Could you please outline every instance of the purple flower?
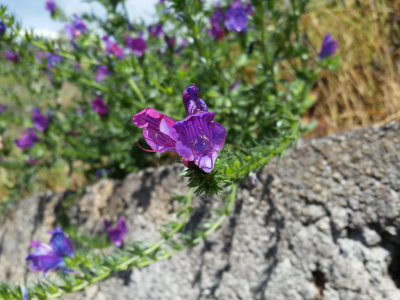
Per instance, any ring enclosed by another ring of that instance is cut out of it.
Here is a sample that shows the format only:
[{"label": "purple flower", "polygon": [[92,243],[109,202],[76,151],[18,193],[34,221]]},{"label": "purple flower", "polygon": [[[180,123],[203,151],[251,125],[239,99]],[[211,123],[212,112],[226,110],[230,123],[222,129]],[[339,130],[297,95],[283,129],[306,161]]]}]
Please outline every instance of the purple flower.
[{"label": "purple flower", "polygon": [[196,86],[189,86],[184,90],[183,95],[183,101],[187,116],[201,112],[207,112],[208,110],[206,104],[203,100],[199,98],[199,88]]},{"label": "purple flower", "polygon": [[223,12],[220,6],[220,3],[217,3],[217,7],[213,15],[210,19],[211,28],[207,30],[208,34],[212,36],[215,40],[220,40],[224,37],[225,33],[223,26],[224,16],[223,17]]},{"label": "purple flower", "polygon": [[106,176],[110,173],[109,170],[102,168],[97,170],[96,169],[95,176],[95,177],[99,178],[105,176]]},{"label": "purple flower", "polygon": [[83,112],[83,108],[81,107],[77,108],[77,111],[76,112],[78,116],[82,116]]},{"label": "purple flower", "polygon": [[145,108],[144,110],[134,115],[133,116],[133,123],[139,128],[143,128],[143,137],[152,150],[147,150],[139,146],[141,148],[146,151],[151,152],[157,152],[161,153],[167,151],[175,151],[175,145],[177,137],[177,133],[173,127],[176,121],[152,108]]},{"label": "purple flower", "polygon": [[48,120],[41,112],[39,108],[35,107],[32,111],[32,120],[35,128],[39,130],[40,131],[45,131],[48,126]]},{"label": "purple flower", "polygon": [[185,119],[177,122],[165,115],[151,108],[147,108],[141,112],[133,116],[133,123],[138,127],[143,129],[143,136],[148,144],[153,150],[144,150],[152,152],[176,151],[186,166],[191,166],[195,165],[207,173],[211,172],[218,156],[218,151],[222,149],[225,141],[226,131],[222,125],[214,121],[214,113],[207,112],[207,107],[204,101],[199,98],[198,89],[196,86],[190,86],[183,91],[183,101],[187,115]]},{"label": "purple flower", "polygon": [[85,24],[81,18],[75,14],[72,16],[74,17],[72,25],[66,25],[64,28],[65,33],[73,39],[77,37],[80,37],[83,33],[87,33],[88,32],[87,28]]},{"label": "purple flower", "polygon": [[234,0],[231,4],[230,8],[225,12],[225,17],[224,24],[225,26],[228,30],[232,30],[238,32],[244,32],[246,29],[248,24],[248,20],[246,12],[243,6],[241,5],[240,0]]},{"label": "purple flower", "polygon": [[229,87],[229,91],[230,89],[231,91],[237,89],[241,83],[241,80],[239,79],[237,79],[234,84]]},{"label": "purple flower", "polygon": [[104,116],[108,114],[108,106],[106,102],[105,103],[101,97],[98,97],[98,98],[91,100],[92,108],[99,116]]},{"label": "purple flower", "polygon": [[128,35],[125,35],[125,45],[132,50],[135,55],[139,57],[141,57],[144,53],[147,47],[147,44],[145,39],[143,39],[141,35],[137,38],[133,38]]},{"label": "purple flower", "polygon": [[175,37],[171,37],[166,35],[164,35],[165,42],[167,43],[168,47],[174,47],[176,42],[176,41]]},{"label": "purple flower", "polygon": [[54,0],[47,0],[45,6],[47,11],[48,10],[51,14],[52,16],[55,12],[56,8],[56,4]]},{"label": "purple flower", "polygon": [[104,42],[105,40],[106,48],[106,52],[105,50],[106,55],[113,55],[117,58],[119,59],[123,59],[125,56],[124,52],[123,51],[117,44],[113,42],[106,36],[104,36],[103,39]]},{"label": "purple flower", "polygon": [[88,32],[87,28],[85,24],[81,18],[75,14],[72,16],[74,17],[73,24],[74,28],[80,32],[82,33],[86,33]]},{"label": "purple flower", "polygon": [[0,104],[0,114],[1,114],[7,109],[7,105]]},{"label": "purple flower", "polygon": [[49,54],[47,63],[46,67],[49,69],[53,69],[56,65],[62,61],[62,57],[57,54]]},{"label": "purple flower", "polygon": [[116,245],[114,246],[121,247],[122,245],[123,239],[128,230],[126,224],[125,219],[121,216],[118,220],[117,226],[114,228],[111,227],[111,222],[105,219],[104,221],[105,229],[108,234],[110,241]]},{"label": "purple flower", "polygon": [[163,27],[162,23],[158,23],[158,24],[148,26],[149,37],[150,36],[152,38],[161,36],[163,32]]},{"label": "purple flower", "polygon": [[96,67],[96,81],[99,82],[103,81],[109,73],[108,67],[105,65],[101,65]]},{"label": "purple flower", "polygon": [[43,275],[51,269],[62,269],[66,271],[64,257],[74,257],[74,250],[71,242],[68,238],[58,226],[54,231],[49,232],[52,236],[50,240],[50,244],[46,244],[38,241],[32,241],[29,245],[33,248],[33,252],[29,254],[26,258],[27,261],[31,261],[30,266],[31,270],[38,271],[43,271]]},{"label": "purple flower", "polygon": [[17,53],[12,51],[6,50],[5,51],[5,57],[6,59],[14,62],[15,63],[17,63],[19,59],[19,57]]},{"label": "purple flower", "polygon": [[7,28],[6,24],[1,20],[0,21],[0,35],[3,35],[5,32]]},{"label": "purple flower", "polygon": [[208,112],[198,112],[200,113],[190,115],[183,120],[175,123],[173,126],[178,135],[176,146],[176,152],[184,159],[188,161],[192,161],[202,170],[207,173],[211,172],[214,167],[215,162],[218,155],[218,151],[221,150],[225,142],[226,132],[225,128],[220,124],[214,121],[214,113]]},{"label": "purple flower", "polygon": [[27,128],[27,130],[21,132],[21,138],[19,139],[15,139],[14,142],[18,148],[19,147],[22,150],[26,148],[31,147],[37,142],[39,141],[39,139],[37,135],[33,129],[31,128]]},{"label": "purple flower", "polygon": [[321,47],[319,55],[320,59],[324,59],[333,55],[337,50],[338,46],[338,42],[334,39],[333,39],[329,33],[327,34],[325,34]]}]

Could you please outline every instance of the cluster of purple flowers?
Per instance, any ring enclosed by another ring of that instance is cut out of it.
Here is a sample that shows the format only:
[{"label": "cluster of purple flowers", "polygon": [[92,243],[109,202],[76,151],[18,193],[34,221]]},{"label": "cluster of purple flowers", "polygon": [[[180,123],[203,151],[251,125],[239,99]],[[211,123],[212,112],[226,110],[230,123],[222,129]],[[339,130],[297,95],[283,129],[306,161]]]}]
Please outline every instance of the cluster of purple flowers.
[{"label": "cluster of purple flowers", "polygon": [[231,4],[229,8],[224,11],[221,7],[220,3],[218,3],[213,15],[210,18],[210,22],[211,28],[206,32],[216,40],[221,40],[225,34],[224,27],[230,31],[243,32],[246,30],[248,23],[248,15],[250,15],[254,12],[251,3],[247,2],[243,6],[240,0],[234,0]]},{"label": "cluster of purple flowers", "polygon": [[[40,140],[35,131],[33,128],[27,128],[26,130],[21,132],[21,136],[19,139],[15,139],[14,142],[19,149],[23,150],[26,148],[34,146],[34,144]],[[49,122],[49,118],[45,116],[41,113],[40,109],[35,107],[32,111],[32,120],[35,128],[40,131],[45,131],[48,126]]]},{"label": "cluster of purple flowers", "polygon": [[175,151],[182,159],[185,165],[196,165],[205,172],[209,173],[213,170],[216,159],[225,142],[226,130],[222,125],[214,121],[214,113],[209,112],[206,104],[203,100],[199,98],[199,90],[197,86],[188,86],[183,93],[183,101],[186,112],[186,118],[180,121],[176,121],[152,108],[146,108],[133,116],[133,123],[139,128],[143,128],[143,137],[152,150],[145,150],[151,152],[156,152]]}]

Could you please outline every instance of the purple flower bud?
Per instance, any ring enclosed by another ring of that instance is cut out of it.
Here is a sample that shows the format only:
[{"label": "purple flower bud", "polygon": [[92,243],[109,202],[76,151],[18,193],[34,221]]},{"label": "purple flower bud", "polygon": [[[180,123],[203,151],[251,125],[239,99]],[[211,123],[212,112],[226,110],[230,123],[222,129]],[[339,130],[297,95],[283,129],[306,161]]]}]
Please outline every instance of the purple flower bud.
[{"label": "purple flower bud", "polygon": [[108,55],[113,55],[117,58],[119,59],[123,59],[125,56],[124,52],[123,51],[117,44],[113,42],[106,36],[104,36],[103,39],[104,43],[105,41],[106,49],[105,54]]},{"label": "purple flower bud", "polygon": [[190,115],[183,120],[176,122],[173,126],[178,135],[176,146],[176,152],[184,159],[188,161],[192,161],[201,169],[208,174],[213,170],[216,159],[218,156],[218,151],[221,150],[224,144],[226,135],[226,129],[220,124],[214,121],[214,113],[206,112],[202,112]]},{"label": "purple flower bud", "polygon": [[144,53],[147,48],[147,44],[145,40],[140,36],[137,38],[133,38],[128,35],[125,35],[125,45],[132,50],[135,55],[139,57],[141,57]]},{"label": "purple flower bud", "polygon": [[98,97],[98,98],[91,100],[92,108],[99,116],[106,116],[108,113],[108,106],[106,102],[105,103],[101,97]]},{"label": "purple flower bud", "polygon": [[48,10],[51,14],[52,16],[55,12],[56,8],[56,4],[54,0],[47,0],[45,6],[47,11]]},{"label": "purple flower bud", "polygon": [[187,116],[198,113],[203,112],[207,112],[208,110],[206,104],[203,100],[199,98],[199,88],[196,86],[189,86],[184,90],[183,95],[183,101]]},{"label": "purple flower bud", "polygon": [[176,121],[152,108],[147,108],[142,111],[134,115],[133,116],[133,123],[139,128],[143,128],[143,137],[152,150],[147,150],[138,145],[142,149],[149,152],[157,152],[161,153],[167,151],[175,151],[175,145],[177,137],[177,133],[173,127]]},{"label": "purple flower bud", "polygon": [[3,35],[5,32],[7,28],[6,24],[1,20],[0,21],[0,35]]},{"label": "purple flower bud", "polygon": [[114,246],[121,247],[122,245],[123,239],[128,230],[126,224],[125,219],[121,216],[118,220],[117,226],[114,228],[111,227],[111,222],[105,219],[104,221],[105,229],[108,234],[110,241],[116,245]]},{"label": "purple flower bud", "polygon": [[337,50],[338,46],[338,42],[334,39],[333,39],[329,33],[324,36],[320,51],[319,56],[321,60],[329,57],[333,55]]},{"label": "purple flower bud", "polygon": [[46,67],[49,69],[51,69],[55,68],[56,65],[62,61],[62,57],[57,54],[49,54],[47,63]]},{"label": "purple flower bud", "polygon": [[228,30],[232,30],[238,32],[243,32],[246,30],[248,23],[248,18],[245,10],[242,6],[240,2],[240,0],[234,0],[230,7],[225,13],[225,17],[224,24],[225,26]]},{"label": "purple flower bud", "polygon": [[6,59],[14,62],[15,63],[17,63],[19,59],[19,57],[17,53],[12,51],[6,50],[5,51],[5,57]]},{"label": "purple flower bud", "polygon": [[166,35],[164,35],[165,42],[167,43],[168,47],[174,47],[176,43],[176,41],[175,37],[171,37]]},{"label": "purple flower bud", "polygon": [[33,129],[31,128],[27,128],[27,130],[21,132],[21,138],[19,139],[15,139],[14,142],[18,148],[19,147],[22,150],[26,148],[31,147],[37,142],[39,141],[39,139],[37,135]]},{"label": "purple flower bud", "polygon": [[158,24],[148,26],[149,37],[150,36],[152,38],[161,36],[163,32],[163,27],[162,23],[158,23]]},{"label": "purple flower bud", "polygon": [[103,81],[109,73],[108,67],[105,65],[101,65],[96,67],[96,81],[99,82]]},{"label": "purple flower bud", "polygon": [[39,130],[40,131],[45,131],[48,126],[48,119],[41,113],[39,108],[35,107],[32,111],[32,120],[35,128]]},{"label": "purple flower bud", "polygon": [[74,256],[74,252],[72,244],[68,238],[58,226],[56,230],[49,232],[52,236],[49,245],[38,241],[33,241],[29,244],[33,248],[33,252],[29,254],[26,258],[27,261],[31,261],[30,266],[31,270],[38,271],[43,271],[44,276],[48,270],[54,269],[52,270],[62,269],[66,271],[64,257],[68,256],[72,257]]},{"label": "purple flower bud", "polygon": [[7,105],[0,104],[0,114],[1,114],[7,109]]},{"label": "purple flower bud", "polygon": [[207,30],[207,33],[215,39],[213,40],[220,40],[224,37],[225,33],[223,26],[224,16],[223,17],[223,12],[220,6],[220,3],[217,3],[217,7],[213,15],[210,19],[211,28]]}]

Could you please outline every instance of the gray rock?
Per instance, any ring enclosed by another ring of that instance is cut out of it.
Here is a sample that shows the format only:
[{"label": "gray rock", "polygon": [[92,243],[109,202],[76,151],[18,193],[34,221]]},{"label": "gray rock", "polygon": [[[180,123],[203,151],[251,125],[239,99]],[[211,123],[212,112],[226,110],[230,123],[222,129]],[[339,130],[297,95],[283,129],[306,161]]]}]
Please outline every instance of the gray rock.
[{"label": "gray rock", "polygon": [[[391,123],[381,128],[374,127],[330,136],[316,140],[301,140],[297,148],[291,150],[279,163],[273,162],[257,174],[258,181],[255,185],[250,178],[244,181],[239,189],[234,211],[219,231],[195,247],[179,253],[167,261],[158,262],[146,268],[117,274],[110,279],[92,286],[80,293],[63,297],[63,299],[172,299],[270,299],[279,300],[400,299],[400,260],[400,151],[400,123]],[[176,203],[171,199],[171,195],[183,195],[187,192],[186,180],[178,175],[182,168],[180,164],[141,171],[130,175],[122,181],[104,180],[88,188],[86,193],[67,212],[72,222],[78,225],[82,231],[97,234],[103,230],[103,217],[114,219],[125,215],[130,230],[126,241],[145,240],[156,241],[159,237],[156,228],[170,219]],[[24,259],[29,251],[29,241],[35,239],[48,241],[47,232],[54,227],[60,203],[66,195],[48,193],[20,201],[13,212],[9,214],[0,229],[0,279],[23,283],[24,279],[33,279],[41,276],[28,271]],[[210,209],[221,205],[221,199],[196,199],[194,212],[197,218],[208,216]]]}]

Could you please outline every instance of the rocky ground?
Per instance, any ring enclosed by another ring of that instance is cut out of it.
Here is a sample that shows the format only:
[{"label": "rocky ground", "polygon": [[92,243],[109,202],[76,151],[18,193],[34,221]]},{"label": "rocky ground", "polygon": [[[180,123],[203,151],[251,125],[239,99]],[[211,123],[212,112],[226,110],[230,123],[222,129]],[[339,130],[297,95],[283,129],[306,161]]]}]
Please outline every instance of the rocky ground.
[{"label": "rocky ground", "polygon": [[[311,300],[400,299],[400,152],[400,123],[390,123],[384,127],[363,129],[309,141],[300,141],[279,163],[273,162],[258,174],[258,183],[253,187],[251,180],[246,180],[239,189],[234,211],[221,229],[204,242],[173,257],[169,260],[156,263],[147,268],[120,273],[108,280],[92,286],[80,293],[62,299],[229,299],[307,299]],[[103,180],[90,188],[68,212],[71,221],[79,225],[81,230],[95,234],[103,231],[103,217],[114,219],[118,216],[125,216],[130,230],[126,240],[158,240],[157,227],[168,219],[174,205],[169,196],[186,194],[185,180],[178,176],[182,166],[175,165],[154,169],[149,169],[130,175],[122,181]],[[0,229],[0,279],[20,283],[37,275],[27,271],[27,266],[24,259],[29,252],[29,242],[34,239],[48,241],[47,232],[54,227],[60,204],[67,195],[48,193],[22,200],[7,217]],[[209,207],[218,203],[219,199],[198,199],[195,215],[207,215]]]}]

